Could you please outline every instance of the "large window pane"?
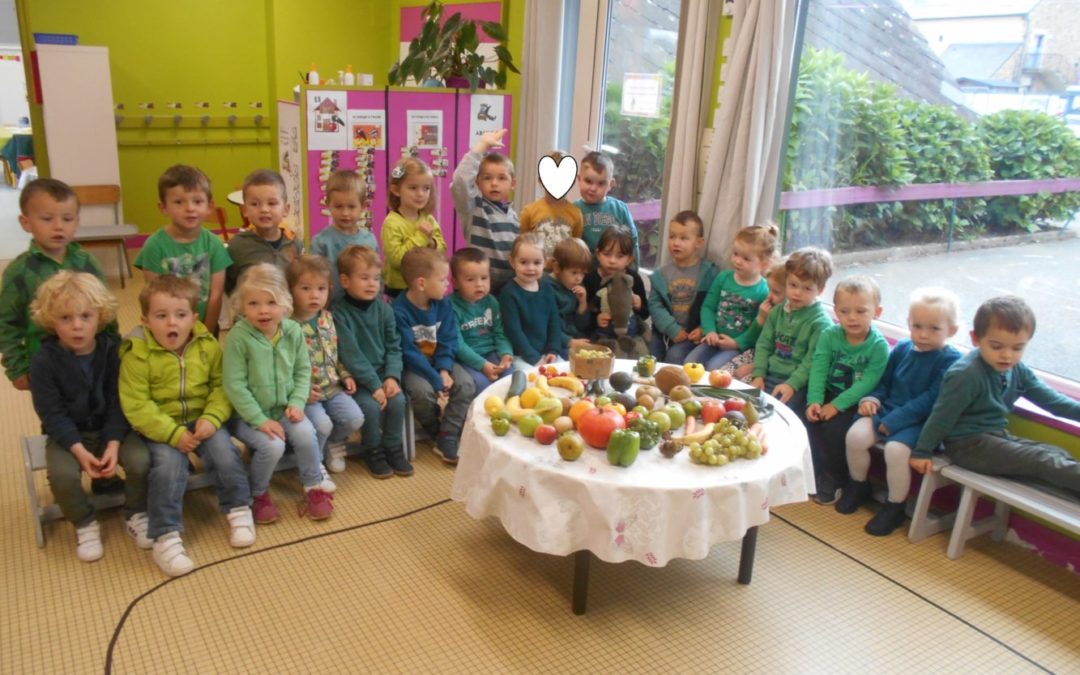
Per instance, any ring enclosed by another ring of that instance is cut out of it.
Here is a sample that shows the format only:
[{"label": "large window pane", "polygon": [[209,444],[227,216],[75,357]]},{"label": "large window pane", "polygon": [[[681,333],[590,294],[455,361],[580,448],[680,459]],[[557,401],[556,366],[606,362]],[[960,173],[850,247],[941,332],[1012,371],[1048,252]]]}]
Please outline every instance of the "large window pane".
[{"label": "large window pane", "polygon": [[[884,289],[885,320],[905,325],[908,294],[920,285],[948,286],[962,297],[962,326],[968,326],[977,304],[994,295],[1013,293],[1026,297],[1038,316],[1039,328],[1026,357],[1033,366],[1080,380],[1080,352],[1068,341],[1080,315],[1080,277],[1075,273],[1078,248],[1069,224],[1080,205],[1080,111],[1077,66],[1080,62],[1080,19],[1071,0],[874,0],[810,0],[785,175],[785,193],[819,190],[817,206],[801,205],[786,194],[783,215],[786,251],[809,244],[830,249],[839,260],[837,278],[862,273],[873,275]],[[973,184],[979,194],[969,196],[954,184]],[[1027,243],[1031,233],[1043,233],[1041,243]],[[973,243],[992,248],[969,250]],[[966,343],[966,329],[957,338]]]}]

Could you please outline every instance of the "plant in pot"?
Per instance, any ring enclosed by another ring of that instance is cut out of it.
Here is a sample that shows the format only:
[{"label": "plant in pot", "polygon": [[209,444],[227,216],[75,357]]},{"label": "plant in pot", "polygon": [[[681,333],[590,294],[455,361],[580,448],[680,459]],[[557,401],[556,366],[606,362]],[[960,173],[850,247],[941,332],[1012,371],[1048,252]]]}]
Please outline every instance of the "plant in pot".
[{"label": "plant in pot", "polygon": [[[505,87],[506,71],[491,67],[500,65],[515,73],[519,73],[505,44],[507,36],[500,23],[492,22],[478,22],[464,18],[457,12],[441,23],[445,5],[441,2],[434,1],[422,11],[423,24],[420,34],[410,42],[408,54],[391,68],[388,78],[392,85],[404,85],[409,78],[426,85],[468,88],[473,91],[484,85],[492,85],[498,88]],[[495,60],[489,61],[476,51],[479,46],[479,30],[500,43],[495,46]]]}]

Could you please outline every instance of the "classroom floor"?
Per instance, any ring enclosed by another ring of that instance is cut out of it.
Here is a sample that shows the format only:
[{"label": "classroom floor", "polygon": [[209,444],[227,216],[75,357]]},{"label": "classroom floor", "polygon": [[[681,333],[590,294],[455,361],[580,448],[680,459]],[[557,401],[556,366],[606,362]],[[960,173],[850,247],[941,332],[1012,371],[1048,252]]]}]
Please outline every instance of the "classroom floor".
[{"label": "classroom floor", "polygon": [[[59,521],[47,527],[47,547],[35,548],[17,438],[40,431],[27,394],[16,392],[6,380],[0,384],[0,409],[7,411],[0,450],[0,673],[169,672],[621,672],[1080,672],[1080,577],[1018,547],[979,538],[957,562],[946,559],[944,534],[912,546],[902,534],[879,540],[861,532],[869,510],[846,518],[825,507],[805,503],[778,509],[761,531],[752,585],[736,584],[739,543],[717,545],[706,561],[675,561],[660,570],[633,564],[593,563],[588,613],[577,617],[570,612],[572,560],[534,553],[513,541],[495,521],[476,522],[448,497],[453,474],[422,444],[412,479],[374,480],[355,459],[339,477],[335,515],[319,524],[299,519],[288,506],[300,497],[296,476],[279,472],[271,488],[284,518],[257,531],[258,543],[249,550],[232,550],[211,489],[189,493],[185,506],[186,548],[200,567],[188,576],[169,581],[127,537],[118,511],[101,514],[107,555],[92,565],[75,559],[72,527]],[[121,329],[135,325],[140,280],[121,292],[115,278],[110,285],[121,296]]]}]

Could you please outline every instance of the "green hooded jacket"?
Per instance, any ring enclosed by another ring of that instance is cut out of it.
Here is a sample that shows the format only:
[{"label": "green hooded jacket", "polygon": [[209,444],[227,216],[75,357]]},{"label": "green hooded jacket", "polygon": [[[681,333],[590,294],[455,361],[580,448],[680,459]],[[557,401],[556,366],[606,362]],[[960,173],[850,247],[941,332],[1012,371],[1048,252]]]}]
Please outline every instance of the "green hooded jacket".
[{"label": "green hooded jacket", "polygon": [[258,428],[268,420],[279,420],[288,406],[304,410],[311,388],[311,369],[307,346],[300,325],[291,319],[282,319],[279,329],[280,333],[275,345],[246,319],[240,319],[231,330],[226,339],[224,359],[224,388],[238,415],[252,428]]}]

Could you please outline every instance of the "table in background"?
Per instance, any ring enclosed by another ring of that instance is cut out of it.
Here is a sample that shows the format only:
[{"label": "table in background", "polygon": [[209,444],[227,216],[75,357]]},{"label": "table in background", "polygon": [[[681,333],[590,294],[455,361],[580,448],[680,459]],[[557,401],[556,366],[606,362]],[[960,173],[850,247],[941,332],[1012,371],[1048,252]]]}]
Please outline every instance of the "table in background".
[{"label": "table in background", "polygon": [[12,179],[7,181],[14,186],[22,170],[18,162],[18,157],[28,157],[33,161],[34,153],[32,133],[30,129],[13,129],[9,127],[0,127],[0,156],[6,164],[7,169],[6,173],[10,172]]},{"label": "table in background", "polygon": [[[477,396],[466,420],[451,498],[463,502],[473,518],[497,517],[511,537],[535,551],[564,556],[575,552],[574,612],[584,613],[590,553],[607,562],[634,560],[658,568],[675,558],[704,559],[714,544],[742,539],[739,582],[750,583],[758,526],[769,520],[769,508],[806,500],[815,487],[810,452],[804,427],[789,409],[770,397],[776,412],[763,422],[768,434],[769,453],[756,460],[737,460],[721,468],[693,464],[686,449],[670,460],[657,450],[641,451],[635,463],[627,468],[609,465],[604,452],[587,448],[579,460],[567,463],[560,458],[554,445],[546,446],[522,437],[514,428],[506,437],[495,437],[483,407],[487,395],[504,395],[509,385],[504,378]],[[630,371],[635,362],[620,359],[615,369]]]}]

